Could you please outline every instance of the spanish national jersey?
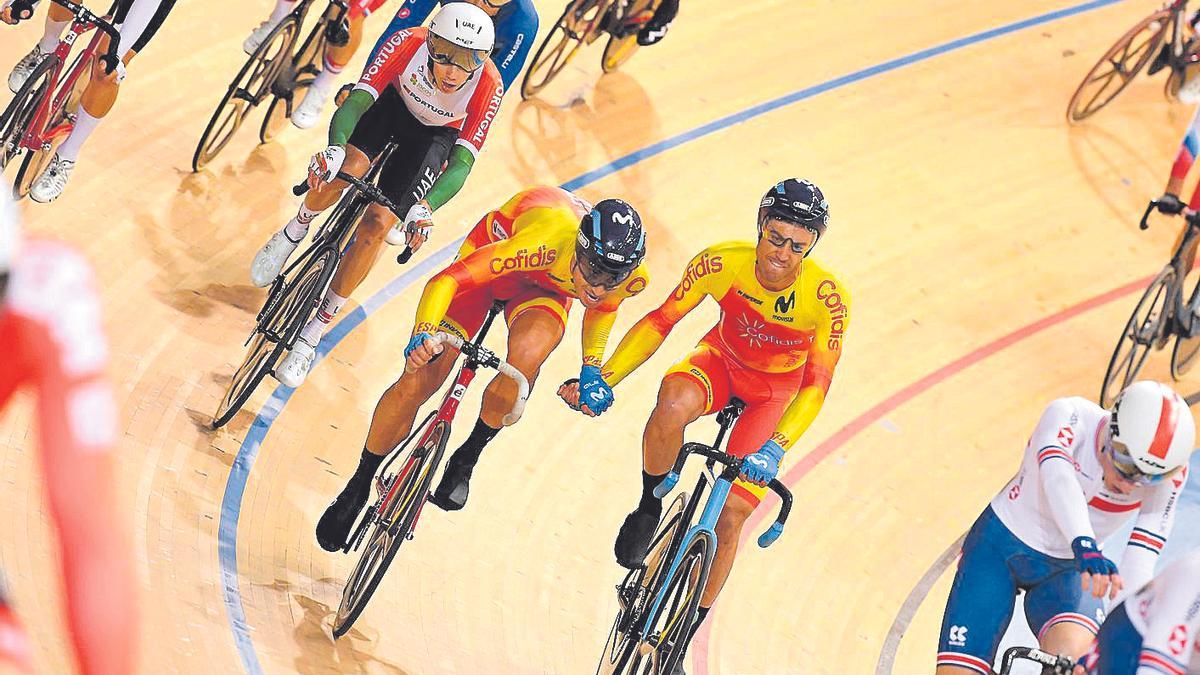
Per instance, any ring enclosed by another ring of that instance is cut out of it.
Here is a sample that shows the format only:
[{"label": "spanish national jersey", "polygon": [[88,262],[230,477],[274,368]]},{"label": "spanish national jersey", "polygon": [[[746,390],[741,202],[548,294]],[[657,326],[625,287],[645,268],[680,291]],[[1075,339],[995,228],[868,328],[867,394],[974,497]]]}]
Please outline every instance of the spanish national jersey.
[{"label": "spanish national jersey", "polygon": [[[438,274],[427,284],[418,306],[414,332],[433,332],[445,316],[454,298],[481,286],[512,282],[539,287],[549,295],[566,298],[579,298],[572,270],[580,220],[592,209],[592,205],[562,188],[543,186],[528,189],[517,194],[499,208],[486,214],[469,235],[456,261]],[[583,351],[585,364],[600,365],[617,309],[623,300],[641,292],[649,282],[645,265],[641,265],[597,306],[585,312],[583,327]]]}]

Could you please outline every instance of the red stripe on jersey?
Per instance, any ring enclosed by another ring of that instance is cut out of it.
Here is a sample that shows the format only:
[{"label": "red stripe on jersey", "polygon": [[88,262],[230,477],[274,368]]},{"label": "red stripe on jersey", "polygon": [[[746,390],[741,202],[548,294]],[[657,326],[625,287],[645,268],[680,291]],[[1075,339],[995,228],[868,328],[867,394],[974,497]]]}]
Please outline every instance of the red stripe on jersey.
[{"label": "red stripe on jersey", "polygon": [[1164,388],[1158,425],[1153,440],[1149,449],[1149,454],[1160,459],[1165,459],[1170,448],[1179,414],[1179,410],[1175,400],[1176,393]]},{"label": "red stripe on jersey", "polygon": [[942,652],[937,655],[936,665],[952,665],[971,669],[987,675],[991,674],[990,664],[979,658],[964,654],[946,652]]},{"label": "red stripe on jersey", "polygon": [[1097,495],[1088,502],[1089,506],[1093,507],[1099,510],[1111,513],[1119,513],[1131,511],[1138,509],[1141,505],[1140,501],[1127,504],[1114,502],[1103,498]]},{"label": "red stripe on jersey", "polygon": [[1135,541],[1160,551],[1164,545],[1163,542],[1136,531],[1130,535],[1130,542]]},{"label": "red stripe on jersey", "polygon": [[1139,660],[1139,664],[1157,668],[1172,675],[1187,675],[1186,671],[1182,668],[1163,657],[1157,654],[1147,651],[1143,651],[1140,656]]}]

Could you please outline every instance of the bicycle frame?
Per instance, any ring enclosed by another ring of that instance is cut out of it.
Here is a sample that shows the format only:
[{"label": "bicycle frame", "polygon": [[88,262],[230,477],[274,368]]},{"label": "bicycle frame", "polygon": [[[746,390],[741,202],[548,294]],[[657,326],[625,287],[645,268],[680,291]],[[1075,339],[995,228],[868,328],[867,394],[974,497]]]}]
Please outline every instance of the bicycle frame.
[{"label": "bicycle frame", "polygon": [[[60,135],[69,133],[73,126],[73,119],[67,117],[53,126],[49,126],[54,115],[66,105],[67,100],[85,69],[90,68],[99,50],[99,42],[103,34],[108,34],[112,43],[108,54],[115,56],[116,44],[119,40],[119,34],[113,26],[102,21],[91,21],[89,12],[82,16],[76,15],[69,30],[62,38],[52,54],[59,59],[59,64],[52,73],[55,91],[49,96],[43,98],[18,146],[34,152],[49,148],[53,139]],[[61,79],[72,47],[79,37],[94,29],[98,29],[67,76]],[[80,6],[58,2],[74,11]]]}]

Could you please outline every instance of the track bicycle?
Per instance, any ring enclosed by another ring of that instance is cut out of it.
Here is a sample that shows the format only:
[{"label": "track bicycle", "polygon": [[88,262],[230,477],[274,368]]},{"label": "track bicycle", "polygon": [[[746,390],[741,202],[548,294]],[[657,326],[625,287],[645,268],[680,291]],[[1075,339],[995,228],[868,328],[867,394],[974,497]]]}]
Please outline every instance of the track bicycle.
[{"label": "track bicycle", "polygon": [[[1151,350],[1163,349],[1172,336],[1176,338],[1172,352],[1170,367],[1172,377],[1178,381],[1191,368],[1200,349],[1200,322],[1195,318],[1200,309],[1200,282],[1193,288],[1185,304],[1183,297],[1183,286],[1187,271],[1184,256],[1200,234],[1200,212],[1186,210],[1184,214],[1187,228],[1170,260],[1147,287],[1125,325],[1109,362],[1101,389],[1100,406],[1110,407],[1117,394],[1136,379]],[[1139,222],[1139,229],[1148,229],[1148,218],[1159,202],[1152,200]]]},{"label": "track bicycle", "polygon": [[1042,665],[1042,675],[1071,675],[1075,664],[1070,658],[1051,654],[1036,648],[1018,646],[1009,648],[1003,655],[1001,671],[992,675],[1010,675],[1013,665],[1020,660],[1028,660]]},{"label": "track bicycle", "polygon": [[1200,62],[1197,50],[1200,46],[1193,29],[1197,15],[1188,18],[1186,10],[1187,0],[1170,0],[1167,4],[1142,19],[1113,44],[1088,72],[1072,96],[1067,109],[1068,123],[1077,123],[1096,113],[1117,97],[1140,72],[1148,66],[1147,75],[1153,75],[1166,68],[1171,69],[1163,92],[1170,101],[1177,97],[1187,67]]},{"label": "track bicycle", "polygon": [[534,97],[560,73],[583,45],[589,45],[604,35],[609,35],[601,60],[602,71],[606,73],[613,72],[629,60],[638,48],[636,36],[642,26],[662,0],[571,0],[562,14],[539,46],[522,80],[521,93],[523,99]]},{"label": "track bicycle", "polygon": [[264,144],[276,137],[292,114],[297,93],[307,89],[320,71],[320,61],[327,43],[339,46],[348,44],[347,0],[332,0],[297,50],[297,38],[314,0],[301,0],[290,14],[279,23],[248,58],[230,84],[209,121],[193,155],[192,169],[198,172],[225,148],[251,111],[269,97],[271,101],[259,130],[259,140]]},{"label": "track bicycle", "polygon": [[[717,415],[719,430],[712,446],[694,442],[684,443],[671,470],[653,492],[661,499],[676,485],[688,455],[700,455],[709,459],[692,493],[680,492],[664,511],[642,564],[628,572],[617,588],[619,609],[597,668],[596,674],[665,675],[671,673],[684,656],[688,634],[697,616],[700,598],[707,582],[718,542],[714,528],[734,481],[741,472],[742,459],[718,450],[735,421],[745,409],[745,403],[734,397]],[[780,481],[773,479],[767,486],[780,497],[782,504],[776,520],[757,540],[760,547],[770,546],[781,535],[792,506],[792,495]],[[710,492],[707,501],[701,504],[706,487]],[[718,475],[713,473],[717,464],[722,467]]]},{"label": "track bicycle", "polygon": [[379,496],[367,509],[343,547],[346,554],[366,544],[346,582],[334,621],[333,636],[337,638],[345,634],[361,614],[403,542],[413,538],[417,523],[430,494],[432,482],[443,458],[457,409],[479,367],[492,368],[518,383],[518,395],[511,411],[503,418],[506,426],[515,423],[521,417],[529,391],[528,381],[521,372],[481,345],[490,327],[503,308],[503,302],[495,302],[490,309],[475,339],[466,341],[456,336],[442,332],[435,334],[434,341],[462,353],[466,358],[438,408],[430,413],[385,459],[376,475],[375,484]]},{"label": "track bicycle", "polygon": [[[111,74],[118,66],[119,31],[108,18],[99,16],[80,4],[67,0],[52,0],[73,13],[74,17],[69,29],[60,40],[56,48],[38,64],[0,116],[0,171],[24,154],[14,182],[13,193],[15,199],[23,199],[29,192],[33,183],[49,164],[57,148],[74,129],[79,102],[90,80],[89,70],[94,58],[99,56],[106,74]],[[93,31],[91,39],[66,68],[73,46],[78,38]],[[100,44],[103,35],[109,36],[107,48],[101,55]]]},{"label": "track bicycle", "polygon": [[[213,417],[212,428],[220,428],[236,415],[265,376],[272,373],[282,354],[294,345],[300,331],[317,310],[358,222],[370,203],[378,203],[398,213],[399,207],[388,198],[375,183],[382,168],[396,147],[391,143],[379,156],[363,179],[338,171],[338,178],[348,183],[349,187],[314,236],[310,245],[272,281],[266,300],[256,317],[256,325],[245,343],[247,350],[243,361],[235,371]],[[403,265],[411,257],[412,248],[406,247],[396,260]],[[292,188],[297,197],[307,191],[307,184],[303,183]]]}]

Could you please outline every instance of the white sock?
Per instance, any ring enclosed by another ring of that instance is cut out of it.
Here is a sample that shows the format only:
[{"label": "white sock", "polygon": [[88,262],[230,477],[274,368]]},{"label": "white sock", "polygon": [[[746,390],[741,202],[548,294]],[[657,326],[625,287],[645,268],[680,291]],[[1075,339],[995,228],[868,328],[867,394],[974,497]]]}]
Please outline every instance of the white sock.
[{"label": "white sock", "polygon": [[332,87],[336,85],[336,81],[343,69],[343,66],[332,64],[327,56],[323,61],[323,68],[317,75],[311,87],[325,91],[329,91]]},{"label": "white sock", "polygon": [[99,124],[102,118],[97,118],[88,113],[81,104],[75,125],[68,137],[58,149],[57,153],[60,158],[74,162],[87,139]]},{"label": "white sock", "polygon": [[48,16],[45,25],[45,31],[41,40],[38,44],[39,49],[44,53],[48,53],[55,49],[60,41],[62,32],[67,26],[71,24],[72,20],[62,21],[51,21]]},{"label": "white sock", "polygon": [[311,222],[322,212],[310,210],[302,203],[296,216],[285,225],[284,232],[286,237],[293,242],[299,242],[307,235]]},{"label": "white sock", "polygon": [[340,296],[329,288],[315,317],[307,323],[300,333],[300,338],[309,344],[314,346],[318,345],[321,338],[331,322],[347,301],[347,298]]},{"label": "white sock", "polygon": [[275,8],[272,13],[269,20],[273,24],[277,24],[285,17],[293,11],[299,0],[277,0]]}]

